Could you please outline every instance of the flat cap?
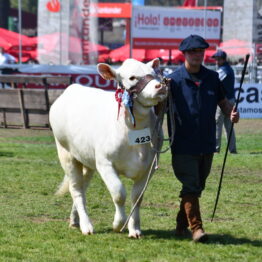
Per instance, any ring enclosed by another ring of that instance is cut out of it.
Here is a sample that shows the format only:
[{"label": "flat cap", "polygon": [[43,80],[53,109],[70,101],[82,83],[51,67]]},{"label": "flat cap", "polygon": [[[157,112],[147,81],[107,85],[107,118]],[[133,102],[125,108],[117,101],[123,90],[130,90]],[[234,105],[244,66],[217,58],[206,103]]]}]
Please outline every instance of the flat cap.
[{"label": "flat cap", "polygon": [[184,51],[190,50],[198,48],[205,49],[209,47],[209,45],[205,40],[205,39],[198,35],[191,35],[189,36],[183,40],[182,41],[179,46],[179,50],[183,52]]},{"label": "flat cap", "polygon": [[221,58],[226,59],[227,55],[225,51],[221,50],[219,50],[214,54],[213,53],[212,58],[220,57]]}]

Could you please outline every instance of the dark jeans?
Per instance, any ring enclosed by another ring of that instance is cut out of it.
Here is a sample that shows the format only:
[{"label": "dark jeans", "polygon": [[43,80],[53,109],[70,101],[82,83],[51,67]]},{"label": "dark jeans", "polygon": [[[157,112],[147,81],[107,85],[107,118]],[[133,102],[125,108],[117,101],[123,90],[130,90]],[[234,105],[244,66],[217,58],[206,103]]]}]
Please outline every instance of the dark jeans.
[{"label": "dark jeans", "polygon": [[206,180],[210,172],[213,158],[213,153],[212,154],[190,155],[172,154],[172,163],[174,172],[176,177],[182,184],[182,189],[180,192],[180,198],[184,195],[190,194],[194,194],[200,197],[202,192],[205,187]]}]

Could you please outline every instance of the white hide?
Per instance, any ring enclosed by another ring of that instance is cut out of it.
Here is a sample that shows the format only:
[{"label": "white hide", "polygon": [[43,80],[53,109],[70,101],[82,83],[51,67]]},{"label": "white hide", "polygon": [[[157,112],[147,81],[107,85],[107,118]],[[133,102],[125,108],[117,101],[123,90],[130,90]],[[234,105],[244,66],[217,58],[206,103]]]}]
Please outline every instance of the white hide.
[{"label": "white hide", "polygon": [[[60,193],[69,189],[73,200],[73,205],[70,218],[70,226],[79,226],[83,234],[92,234],[94,230],[87,213],[86,207],[85,192],[94,171],[98,171],[106,185],[112,197],[116,210],[113,225],[115,231],[119,232],[126,220],[125,207],[126,191],[118,176],[125,175],[134,181],[132,192],[132,203],[135,203],[144,185],[154,154],[150,143],[139,145],[129,145],[127,135],[130,130],[137,130],[149,127],[152,131],[156,117],[151,107],[165,99],[167,95],[166,87],[160,86],[159,80],[151,80],[134,101],[134,113],[136,121],[136,127],[132,126],[130,114],[122,104],[118,120],[118,104],[115,99],[115,92],[104,91],[96,88],[88,88],[75,83],[68,87],[52,106],[50,110],[50,122],[56,142],[60,161],[65,173],[65,177],[60,189]],[[98,64],[98,71],[104,79],[114,79],[123,83],[124,87],[128,89],[136,84],[139,78],[147,74],[155,75],[153,67],[157,67],[160,62],[156,59],[146,65],[133,59],[127,59],[117,71],[105,64]],[[141,234],[139,212],[140,202],[128,222],[129,237],[139,238]]]}]

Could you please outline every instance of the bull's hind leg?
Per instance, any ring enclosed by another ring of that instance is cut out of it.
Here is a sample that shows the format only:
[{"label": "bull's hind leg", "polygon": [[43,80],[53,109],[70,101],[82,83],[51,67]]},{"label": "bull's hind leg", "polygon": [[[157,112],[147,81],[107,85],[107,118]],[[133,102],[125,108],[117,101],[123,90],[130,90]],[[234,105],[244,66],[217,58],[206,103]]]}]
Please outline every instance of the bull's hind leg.
[{"label": "bull's hind leg", "polygon": [[[128,223],[129,237],[134,238],[140,238],[142,234],[141,232],[140,225],[140,207],[142,200],[143,197],[141,197],[141,198],[134,210],[130,218]],[[141,179],[143,180],[135,181],[132,190],[131,198],[132,200],[132,208],[136,203],[143,189],[146,182],[146,178]]]},{"label": "bull's hind leg", "polygon": [[115,170],[112,166],[110,162],[105,162],[108,160],[104,160],[102,164],[97,163],[97,169],[100,174],[110,193],[115,206],[115,214],[113,224],[113,230],[116,232],[120,232],[120,231],[126,220],[125,208],[126,194],[125,188],[118,176],[118,175]]},{"label": "bull's hind leg", "polygon": [[[83,170],[83,186],[82,188],[85,196],[85,194],[86,190],[93,175],[94,171],[86,167],[84,167]],[[79,217],[75,204],[73,203],[71,212],[70,217],[70,227],[74,228],[76,227],[80,227],[79,221]]]},{"label": "bull's hind leg", "polygon": [[66,150],[57,142],[58,155],[62,166],[65,172],[66,178],[69,184],[69,190],[71,194],[73,201],[73,205],[70,218],[70,224],[77,224],[79,220],[81,230],[83,234],[93,234],[93,227],[87,213],[86,207],[86,203],[85,190],[87,186],[91,176],[83,176],[83,165],[78,161]]}]

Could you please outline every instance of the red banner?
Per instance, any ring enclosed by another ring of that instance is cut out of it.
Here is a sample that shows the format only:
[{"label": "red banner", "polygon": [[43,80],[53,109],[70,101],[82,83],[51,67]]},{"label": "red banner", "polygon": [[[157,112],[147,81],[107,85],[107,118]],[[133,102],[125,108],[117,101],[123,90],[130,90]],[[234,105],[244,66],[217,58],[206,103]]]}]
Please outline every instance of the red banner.
[{"label": "red banner", "polygon": [[91,7],[91,15],[94,16],[100,17],[117,18],[131,18],[132,14],[132,5],[129,3],[98,3],[96,4],[92,4]]},{"label": "red banner", "polygon": [[196,6],[196,0],[184,0],[183,6],[186,7],[192,7]]}]

